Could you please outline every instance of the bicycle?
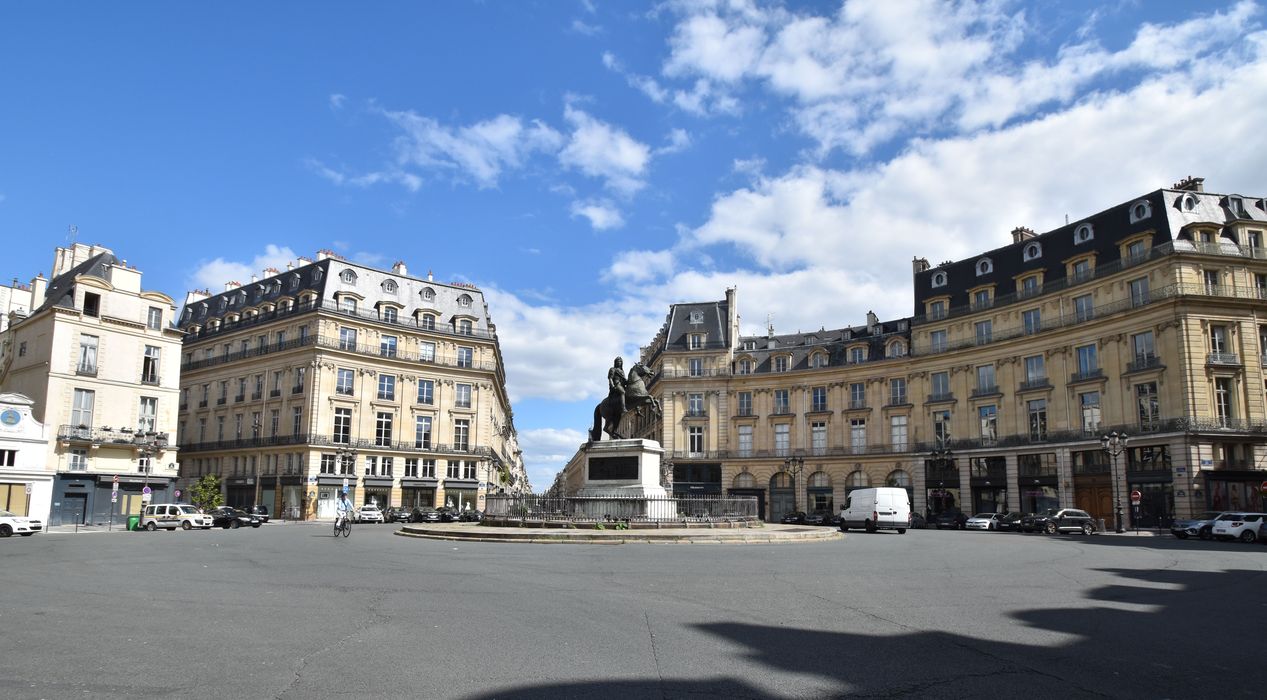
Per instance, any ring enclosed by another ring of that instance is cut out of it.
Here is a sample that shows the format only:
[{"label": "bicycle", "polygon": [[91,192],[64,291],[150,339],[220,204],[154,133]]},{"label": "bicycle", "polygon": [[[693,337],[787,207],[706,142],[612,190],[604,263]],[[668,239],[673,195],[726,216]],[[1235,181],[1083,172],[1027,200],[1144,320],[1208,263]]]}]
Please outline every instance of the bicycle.
[{"label": "bicycle", "polygon": [[341,533],[346,539],[350,534],[350,517],[336,518],[336,522],[334,526],[334,537],[338,537]]}]

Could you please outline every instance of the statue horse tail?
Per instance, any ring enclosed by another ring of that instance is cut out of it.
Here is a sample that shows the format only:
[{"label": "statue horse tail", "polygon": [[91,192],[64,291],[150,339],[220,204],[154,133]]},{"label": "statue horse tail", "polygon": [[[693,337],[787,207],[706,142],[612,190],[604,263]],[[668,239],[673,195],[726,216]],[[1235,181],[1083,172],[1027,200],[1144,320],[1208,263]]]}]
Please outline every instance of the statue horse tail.
[{"label": "statue horse tail", "polygon": [[606,399],[596,404],[594,411],[593,426],[589,434],[590,441],[596,442],[601,440],[602,430],[602,411],[603,405]]}]

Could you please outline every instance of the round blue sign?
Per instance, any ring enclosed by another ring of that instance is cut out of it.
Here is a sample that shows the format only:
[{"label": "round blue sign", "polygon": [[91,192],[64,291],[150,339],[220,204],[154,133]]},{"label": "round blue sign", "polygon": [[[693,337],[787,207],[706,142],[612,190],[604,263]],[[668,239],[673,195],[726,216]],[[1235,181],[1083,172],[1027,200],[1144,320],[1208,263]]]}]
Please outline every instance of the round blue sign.
[{"label": "round blue sign", "polygon": [[21,420],[21,415],[18,411],[11,409],[7,409],[0,413],[0,423],[8,427],[16,426]]}]

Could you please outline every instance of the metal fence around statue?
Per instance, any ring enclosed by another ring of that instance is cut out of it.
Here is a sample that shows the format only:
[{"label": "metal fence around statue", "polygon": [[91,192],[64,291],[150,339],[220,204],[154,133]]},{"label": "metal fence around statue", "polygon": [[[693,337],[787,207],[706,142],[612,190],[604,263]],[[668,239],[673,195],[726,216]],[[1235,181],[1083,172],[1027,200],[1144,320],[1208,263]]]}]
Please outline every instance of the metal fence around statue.
[{"label": "metal fence around statue", "polygon": [[560,497],[529,494],[516,496],[489,495],[486,500],[484,525],[508,524],[515,525],[565,526],[576,524],[619,522],[634,524],[713,524],[718,523],[755,524],[760,522],[756,497],[722,496],[646,497]]}]

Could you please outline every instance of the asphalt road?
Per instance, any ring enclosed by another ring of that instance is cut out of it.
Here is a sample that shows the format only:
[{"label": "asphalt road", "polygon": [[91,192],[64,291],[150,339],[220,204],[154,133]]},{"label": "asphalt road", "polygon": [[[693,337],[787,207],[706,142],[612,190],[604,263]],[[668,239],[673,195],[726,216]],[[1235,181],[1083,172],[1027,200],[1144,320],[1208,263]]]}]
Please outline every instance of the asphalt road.
[{"label": "asphalt road", "polygon": [[818,544],[750,545],[544,545],[440,542],[391,536],[391,526],[357,525],[349,539],[333,539],[327,526],[273,523],[256,530],[156,533],[45,534],[0,540],[0,698],[255,698],[406,697],[428,698],[971,697],[1249,698],[1267,693],[1267,546],[1111,536],[1077,537],[966,532],[850,533],[845,540]]}]

